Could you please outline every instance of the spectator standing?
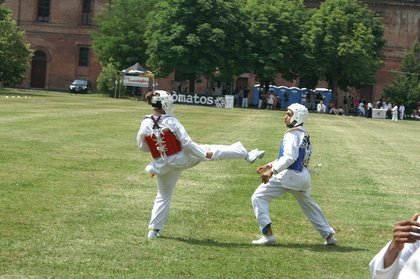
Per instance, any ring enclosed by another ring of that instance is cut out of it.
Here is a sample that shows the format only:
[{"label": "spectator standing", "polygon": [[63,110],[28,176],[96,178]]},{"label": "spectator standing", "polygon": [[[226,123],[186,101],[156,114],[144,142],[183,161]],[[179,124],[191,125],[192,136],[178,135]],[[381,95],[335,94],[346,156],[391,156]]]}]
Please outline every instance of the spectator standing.
[{"label": "spectator standing", "polygon": [[399,117],[402,121],[404,118],[405,108],[404,104],[401,104],[399,108]]},{"label": "spectator standing", "polygon": [[316,93],[315,91],[311,89],[309,95],[309,110],[314,111],[312,110],[316,109],[315,102],[316,97]]},{"label": "spectator standing", "polygon": [[248,88],[244,88],[243,91],[242,103],[242,107],[243,107],[247,108],[248,106],[248,100],[249,90]]},{"label": "spectator standing", "polygon": [[345,115],[348,115],[350,110],[350,100],[351,102],[350,98],[349,93],[347,93],[343,100],[344,108]]},{"label": "spectator standing", "polygon": [[358,109],[361,101],[360,100],[359,98],[355,97],[352,99],[352,103],[353,107],[354,108]]},{"label": "spectator standing", "polygon": [[361,101],[359,104],[358,110],[359,112],[359,116],[365,116],[365,106],[364,101]]},{"label": "spectator standing", "polygon": [[242,107],[243,97],[243,91],[242,87],[239,87],[238,92],[238,102],[237,106],[240,107]]},{"label": "spectator standing", "polygon": [[392,108],[393,110],[392,103],[390,102],[388,102],[386,106],[387,112],[387,119],[392,119]]},{"label": "spectator standing", "polygon": [[267,101],[267,108],[268,110],[272,110],[275,102],[275,97],[274,93],[270,90],[269,94],[268,92]]},{"label": "spectator standing", "polygon": [[371,103],[370,103],[368,103],[366,115],[367,118],[372,118],[372,111],[373,113],[372,108],[373,110],[372,105]]},{"label": "spectator standing", "polygon": [[392,121],[398,121],[398,106],[396,105],[392,108],[391,112],[392,110]]}]

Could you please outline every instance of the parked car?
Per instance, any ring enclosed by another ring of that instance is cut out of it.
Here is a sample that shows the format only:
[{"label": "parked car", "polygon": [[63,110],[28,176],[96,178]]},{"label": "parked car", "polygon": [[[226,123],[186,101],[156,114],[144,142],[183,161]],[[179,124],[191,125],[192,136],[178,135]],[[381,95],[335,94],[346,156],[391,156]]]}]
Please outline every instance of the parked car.
[{"label": "parked car", "polygon": [[92,91],[90,82],[87,80],[75,79],[69,87],[71,93],[88,93]]}]

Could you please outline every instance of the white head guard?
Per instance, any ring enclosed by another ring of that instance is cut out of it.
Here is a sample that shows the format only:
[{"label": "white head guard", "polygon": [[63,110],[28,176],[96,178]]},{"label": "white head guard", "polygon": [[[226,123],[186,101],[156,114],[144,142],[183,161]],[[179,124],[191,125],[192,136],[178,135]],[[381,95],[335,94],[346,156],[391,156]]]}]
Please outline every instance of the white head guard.
[{"label": "white head guard", "polygon": [[152,99],[151,100],[151,104],[153,107],[162,108],[168,115],[173,114],[174,110],[173,101],[171,94],[166,91],[162,90],[155,90],[153,93]]},{"label": "white head guard", "polygon": [[292,111],[293,112],[293,116],[291,118],[291,125],[294,127],[298,126],[302,124],[307,120],[308,116],[308,109],[303,105],[296,103],[289,105],[287,109]]}]

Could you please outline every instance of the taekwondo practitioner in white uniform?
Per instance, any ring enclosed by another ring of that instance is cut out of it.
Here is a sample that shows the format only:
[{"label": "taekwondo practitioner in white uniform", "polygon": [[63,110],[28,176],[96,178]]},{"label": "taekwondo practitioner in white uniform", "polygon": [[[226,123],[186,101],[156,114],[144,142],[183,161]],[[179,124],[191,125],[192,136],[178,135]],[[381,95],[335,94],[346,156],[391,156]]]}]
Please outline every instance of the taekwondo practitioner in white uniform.
[{"label": "taekwondo practitioner in white uniform", "polygon": [[420,278],[420,225],[419,214],[415,214],[411,219],[398,222],[393,226],[393,239],[385,245],[377,255],[372,260],[369,265],[370,273],[372,279],[416,279]]},{"label": "taekwondo practitioner in white uniform", "polygon": [[398,121],[398,106],[396,105],[392,108],[391,113],[392,111],[392,121]]},{"label": "taekwondo practitioner in white uniform", "polygon": [[264,156],[264,152],[257,149],[248,152],[243,145],[239,142],[229,145],[203,145],[195,143],[190,137],[184,127],[173,114],[173,98],[167,91],[157,90],[146,94],[145,99],[153,108],[153,114],[144,116],[136,138],[138,147],[143,151],[150,152],[154,160],[146,166],[145,171],[153,176],[157,175],[157,193],[151,215],[149,226],[148,238],[153,239],[158,238],[163,230],[169,214],[171,200],[178,180],[182,171],[192,167],[203,161],[210,160],[239,159],[244,159],[251,163]]},{"label": "taekwondo practitioner in white uniform", "polygon": [[311,187],[311,176],[307,166],[308,166],[311,153],[311,147],[308,132],[303,128],[303,124],[306,120],[308,116],[308,110],[305,106],[296,103],[288,106],[284,121],[288,129],[284,136],[280,148],[278,159],[257,168],[257,173],[261,175],[262,184],[256,189],[251,199],[255,216],[262,234],[260,238],[252,241],[253,244],[262,245],[275,243],[277,240],[272,231],[271,224],[272,223],[269,212],[269,206],[272,199],[279,197],[287,193],[292,194],[295,198],[306,216],[313,226],[317,229],[321,236],[325,241],[324,245],[335,245],[337,241],[334,237],[335,231],[329,224],[318,204],[310,197]]}]

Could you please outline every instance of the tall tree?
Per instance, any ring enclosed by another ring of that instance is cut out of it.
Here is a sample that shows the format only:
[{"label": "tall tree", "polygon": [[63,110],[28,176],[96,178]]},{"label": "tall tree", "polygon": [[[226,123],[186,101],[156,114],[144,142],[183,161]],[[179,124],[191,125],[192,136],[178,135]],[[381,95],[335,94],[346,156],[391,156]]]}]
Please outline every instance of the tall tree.
[{"label": "tall tree", "polygon": [[326,79],[336,99],[338,96],[338,87],[346,91],[348,86],[355,87],[372,84],[374,83],[374,76],[376,72],[382,64],[380,57],[381,51],[384,45],[383,30],[383,26],[379,17],[366,6],[357,0],[327,0],[321,4],[319,9],[314,12],[310,20],[307,24],[308,29],[302,40],[303,44],[310,50],[309,55],[316,67],[315,75]]},{"label": "tall tree", "polygon": [[174,71],[183,75],[190,81],[190,91],[194,91],[195,80],[199,75],[209,78],[217,68],[219,74],[226,79],[243,72],[242,66],[246,63],[246,32],[247,28],[246,19],[240,8],[240,0],[166,0],[159,3],[157,7],[148,17],[148,23],[146,37],[148,44],[148,53],[150,57],[148,63],[155,74],[160,77],[165,76]]},{"label": "tall tree", "polygon": [[127,67],[137,62],[144,65],[147,60],[146,50],[147,46],[145,42],[144,32],[147,24],[146,17],[148,13],[152,10],[157,0],[145,0],[141,1],[135,0],[114,0],[106,5],[104,11],[98,15],[96,19],[98,30],[92,34],[94,49],[102,65],[106,65],[112,61],[119,67]]},{"label": "tall tree", "polygon": [[399,104],[404,104],[408,112],[416,109],[418,105],[417,103],[420,102],[420,41],[416,41],[410,50],[406,51],[403,57],[401,64],[401,69],[396,73],[395,78],[391,84],[384,89],[383,95],[386,99]]},{"label": "tall tree", "polygon": [[254,0],[248,2],[247,8],[247,12],[250,16],[250,27],[249,27],[251,46],[251,53],[250,60],[252,65],[250,70],[256,74],[261,83],[267,84],[274,79],[278,72],[282,73],[282,76],[288,80],[294,79],[298,76],[300,71],[304,64],[304,50],[300,41],[304,30],[302,25],[307,19],[308,14],[303,4],[303,1],[271,0]]},{"label": "tall tree", "polygon": [[26,71],[29,66],[32,55],[32,51],[29,44],[25,41],[23,32],[19,30],[15,22],[12,18],[12,11],[4,4],[0,4],[0,80],[3,84],[13,86],[21,83]]}]

